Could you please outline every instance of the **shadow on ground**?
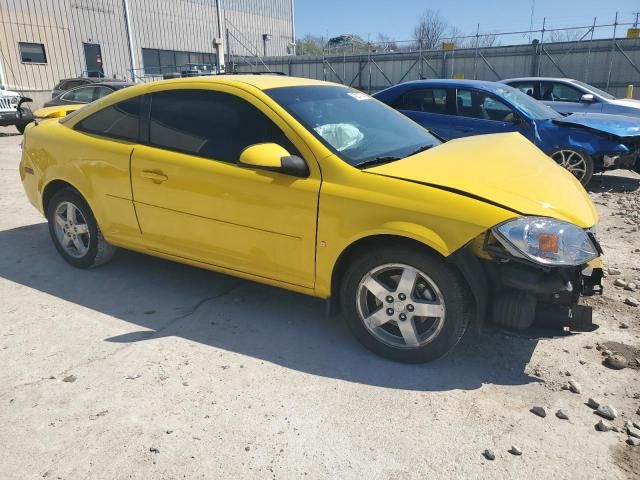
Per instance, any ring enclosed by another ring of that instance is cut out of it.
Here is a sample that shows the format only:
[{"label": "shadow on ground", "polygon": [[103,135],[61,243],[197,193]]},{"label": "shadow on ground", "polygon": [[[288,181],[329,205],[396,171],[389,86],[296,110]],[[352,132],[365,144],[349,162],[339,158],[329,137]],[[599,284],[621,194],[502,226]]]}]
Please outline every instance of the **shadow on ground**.
[{"label": "shadow on ground", "polygon": [[627,176],[611,175],[605,173],[599,174],[595,174],[588,186],[589,192],[600,193],[608,192],[615,193],[626,193],[640,190],[640,177],[633,172],[629,171]]},{"label": "shadow on ground", "polygon": [[46,225],[42,223],[0,232],[0,276],[8,280],[142,327],[141,331],[108,337],[106,341],[123,343],[154,340],[164,336],[174,336],[246,355],[307,373],[359,383],[392,388],[428,391],[478,388],[483,384],[519,385],[538,381],[524,372],[538,339],[504,335],[498,331],[479,335],[470,331],[452,353],[444,358],[426,365],[403,365],[381,359],[363,349],[352,337],[340,318],[327,319],[324,315],[324,301],[195,268],[122,250],[110,264],[94,270],[80,270],[67,265],[53,248]]}]

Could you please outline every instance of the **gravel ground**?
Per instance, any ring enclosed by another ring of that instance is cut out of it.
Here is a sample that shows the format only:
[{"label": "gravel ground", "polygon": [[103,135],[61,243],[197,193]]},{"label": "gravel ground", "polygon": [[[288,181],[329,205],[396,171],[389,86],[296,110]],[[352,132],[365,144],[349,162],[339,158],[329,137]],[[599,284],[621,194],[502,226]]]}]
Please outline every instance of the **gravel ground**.
[{"label": "gravel ground", "polygon": [[[535,331],[522,335],[496,330],[468,334],[450,356],[420,367],[398,364],[379,359],[361,348],[339,318],[325,319],[323,301],[129,252],[121,252],[109,266],[85,272],[68,267],[54,250],[44,221],[25,198],[18,176],[19,137],[9,128],[0,130],[0,430],[0,479],[52,478],[57,479],[291,478],[390,479],[454,478],[532,478],[619,479],[640,478],[640,448],[626,445],[627,433],[595,430],[600,418],[586,404],[590,397],[615,408],[619,416],[609,423],[621,430],[628,419],[640,424],[639,342],[640,308],[624,304],[626,298],[640,294],[613,285],[616,280],[640,284],[640,176],[624,171],[594,179],[592,193],[602,216],[599,231],[607,265],[621,272],[605,278],[605,295],[588,299],[600,327],[596,332],[558,337]],[[619,371],[602,364],[607,349],[628,356],[629,366]],[[535,405],[547,408],[545,419],[529,412]],[[565,388],[569,379],[578,383],[579,394]],[[555,416],[561,408],[569,420]]]}]

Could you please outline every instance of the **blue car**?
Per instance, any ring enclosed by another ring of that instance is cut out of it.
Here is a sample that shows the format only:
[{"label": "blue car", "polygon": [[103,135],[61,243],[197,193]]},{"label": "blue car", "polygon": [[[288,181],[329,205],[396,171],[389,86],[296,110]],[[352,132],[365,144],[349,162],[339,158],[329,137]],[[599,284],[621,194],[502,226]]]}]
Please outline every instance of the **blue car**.
[{"label": "blue car", "polygon": [[467,136],[507,132],[519,132],[544,152],[575,175],[584,186],[588,183],[594,172],[618,168],[640,170],[640,120],[627,116],[599,114],[575,114],[564,116],[517,89],[500,83],[464,80],[418,80],[397,85],[376,93],[374,97],[398,110],[424,127],[446,140]]}]

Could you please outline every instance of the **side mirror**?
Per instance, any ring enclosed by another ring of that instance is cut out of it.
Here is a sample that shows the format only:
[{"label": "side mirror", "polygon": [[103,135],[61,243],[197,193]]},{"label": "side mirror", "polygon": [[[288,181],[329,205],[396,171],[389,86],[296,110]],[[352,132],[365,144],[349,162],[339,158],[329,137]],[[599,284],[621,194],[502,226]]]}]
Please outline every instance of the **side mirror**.
[{"label": "side mirror", "polygon": [[593,94],[583,94],[581,97],[580,101],[582,102],[591,103],[595,102],[596,100]]},{"label": "side mirror", "polygon": [[242,151],[239,160],[239,165],[244,167],[277,172],[293,176],[302,177],[309,177],[309,170],[307,164],[303,159],[295,155],[291,155],[288,151],[279,145],[274,143],[263,143],[249,146]]}]

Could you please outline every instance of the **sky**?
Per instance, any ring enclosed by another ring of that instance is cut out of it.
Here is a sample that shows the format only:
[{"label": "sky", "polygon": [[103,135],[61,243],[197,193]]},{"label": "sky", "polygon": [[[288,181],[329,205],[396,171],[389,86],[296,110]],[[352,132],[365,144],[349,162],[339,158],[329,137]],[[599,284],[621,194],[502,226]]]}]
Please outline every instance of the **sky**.
[{"label": "sky", "polygon": [[[295,0],[296,37],[300,38],[308,34],[326,37],[327,33],[331,37],[345,33],[356,33],[366,40],[370,34],[371,40],[375,40],[379,32],[398,40],[411,40],[413,27],[420,15],[427,7],[439,11],[449,24],[455,24],[462,32],[475,34],[478,22],[481,32],[497,32],[529,30],[532,0],[499,0],[489,1],[467,0],[449,0],[445,2],[432,2],[418,0]],[[620,14],[620,22],[630,22],[634,20],[634,12],[640,11],[640,0],[535,0],[534,19],[534,28],[540,28],[544,17],[552,28],[593,24],[594,17],[598,17],[598,23],[613,23],[616,11]]]}]

